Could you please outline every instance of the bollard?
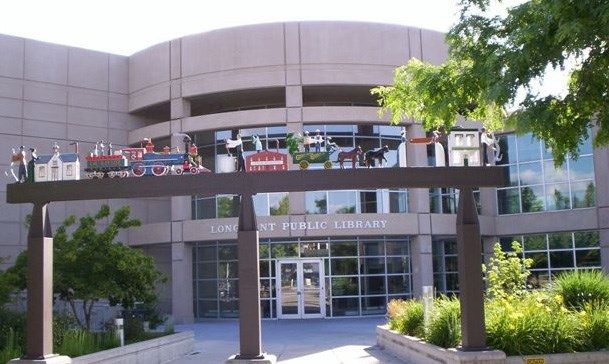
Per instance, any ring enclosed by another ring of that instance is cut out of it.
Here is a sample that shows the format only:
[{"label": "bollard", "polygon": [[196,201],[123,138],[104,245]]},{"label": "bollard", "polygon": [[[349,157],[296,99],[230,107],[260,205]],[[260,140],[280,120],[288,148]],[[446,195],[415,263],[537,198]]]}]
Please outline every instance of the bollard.
[{"label": "bollard", "polygon": [[434,287],[432,286],[423,286],[423,296],[424,322],[424,327],[428,327],[429,316],[433,305],[434,296]]},{"label": "bollard", "polygon": [[124,346],[124,321],[122,318],[118,318],[114,320],[115,325],[116,333],[120,341],[120,346]]}]

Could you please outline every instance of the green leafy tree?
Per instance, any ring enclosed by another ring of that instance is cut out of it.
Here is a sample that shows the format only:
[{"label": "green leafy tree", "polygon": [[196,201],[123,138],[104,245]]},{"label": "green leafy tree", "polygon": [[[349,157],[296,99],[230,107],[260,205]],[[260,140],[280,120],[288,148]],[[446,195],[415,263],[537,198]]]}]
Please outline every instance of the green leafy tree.
[{"label": "green leafy tree", "polygon": [[[155,298],[155,284],[162,280],[161,273],[155,268],[153,258],[144,255],[140,250],[130,248],[115,240],[120,230],[140,225],[140,221],[130,218],[130,210],[128,205],[116,210],[105,229],[98,232],[96,224],[110,216],[110,207],[103,204],[95,216],[88,215],[79,219],[79,225],[70,233],[77,220],[75,216],[69,216],[57,230],[54,239],[54,292],[68,302],[79,325],[90,329],[92,310],[95,303],[101,299],[107,299],[112,306],[120,304],[127,309],[133,307],[136,302],[153,302]],[[20,288],[26,288],[25,274],[27,263],[26,254],[22,251],[14,266],[8,270],[19,276]],[[78,316],[77,301],[81,302],[84,317]]]},{"label": "green leafy tree", "polygon": [[527,287],[526,282],[530,274],[529,270],[533,263],[533,260],[529,258],[521,258],[523,251],[519,243],[515,241],[512,244],[512,251],[508,252],[503,252],[500,243],[494,244],[494,255],[490,257],[488,265],[483,264],[482,269],[486,275],[484,279],[487,284],[487,293],[490,297],[497,298],[506,298],[509,296],[518,296],[525,292]]},{"label": "green leafy tree", "polygon": [[[562,164],[569,152],[575,159],[578,155],[578,146],[589,137],[590,126],[597,125],[598,129],[594,142],[595,147],[609,144],[609,105],[606,101],[609,93],[609,2],[602,0],[577,1],[567,0],[529,0],[508,9],[505,15],[497,15],[490,12],[502,0],[460,0],[460,21],[450,29],[446,39],[449,46],[449,57],[446,63],[436,66],[413,59],[406,65],[395,70],[394,86],[373,88],[373,93],[379,96],[380,112],[391,111],[391,122],[398,123],[405,117],[413,117],[421,122],[426,130],[452,127],[460,115],[484,121],[486,128],[492,131],[501,129],[506,125],[521,134],[530,133],[542,140],[553,152],[556,164]],[[540,95],[536,83],[548,76],[548,70],[566,70],[570,71],[565,93],[561,95]],[[508,115],[505,110],[512,107],[517,109]]]}]

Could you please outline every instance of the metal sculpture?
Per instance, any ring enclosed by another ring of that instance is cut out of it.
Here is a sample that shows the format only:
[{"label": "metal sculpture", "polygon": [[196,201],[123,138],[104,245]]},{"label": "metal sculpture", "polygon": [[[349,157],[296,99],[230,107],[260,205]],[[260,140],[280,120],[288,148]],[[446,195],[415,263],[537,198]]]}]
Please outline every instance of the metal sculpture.
[{"label": "metal sculpture", "polygon": [[364,155],[364,160],[366,167],[370,168],[375,160],[378,162],[379,167],[382,167],[383,163],[383,161],[387,162],[387,159],[385,158],[385,154],[389,152],[389,149],[387,145],[386,145],[376,150],[371,150],[367,151]]},{"label": "metal sculpture", "polygon": [[359,157],[364,154],[363,153],[362,148],[359,146],[356,147],[350,151],[346,152],[342,151],[338,153],[338,162],[341,169],[344,169],[344,161],[347,160],[351,160],[352,164],[352,168],[355,169],[356,167],[356,162],[359,161]]}]

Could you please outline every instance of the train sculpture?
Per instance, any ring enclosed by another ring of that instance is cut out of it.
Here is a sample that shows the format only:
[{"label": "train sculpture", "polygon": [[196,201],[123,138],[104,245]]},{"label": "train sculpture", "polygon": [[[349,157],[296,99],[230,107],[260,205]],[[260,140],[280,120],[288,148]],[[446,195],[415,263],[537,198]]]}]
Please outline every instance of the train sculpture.
[{"label": "train sculpture", "polygon": [[[160,152],[156,152],[154,145],[150,139],[145,139],[140,147],[132,147],[114,150],[111,143],[105,144],[101,142],[96,143],[95,148],[85,158],[84,176],[91,179],[104,178],[115,178],[174,175],[208,173],[212,171],[202,166],[202,158],[198,154],[198,149],[188,135],[179,133],[173,136],[182,136],[185,148],[182,153],[177,147],[173,152],[171,148],[166,147]],[[30,148],[31,158],[26,164],[26,156],[25,147],[21,147],[18,152],[12,151],[10,174],[17,182],[36,182],[70,180],[80,180],[80,157],[78,153],[78,146],[75,142],[75,151],[71,153],[59,153],[59,147],[55,142],[52,154],[37,156],[35,148]],[[13,168],[14,163],[18,165],[18,175],[14,173]]]}]

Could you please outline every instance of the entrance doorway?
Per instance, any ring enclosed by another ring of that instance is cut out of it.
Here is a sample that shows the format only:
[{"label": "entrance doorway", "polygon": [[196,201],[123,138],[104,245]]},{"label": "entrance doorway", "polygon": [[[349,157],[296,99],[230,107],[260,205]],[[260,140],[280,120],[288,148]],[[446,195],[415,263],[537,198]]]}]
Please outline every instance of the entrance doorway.
[{"label": "entrance doorway", "polygon": [[325,296],[324,271],[323,261],[320,259],[300,259],[296,260],[277,260],[277,282],[276,286],[278,291],[277,316],[280,319],[288,319],[321,318],[325,317]]}]

